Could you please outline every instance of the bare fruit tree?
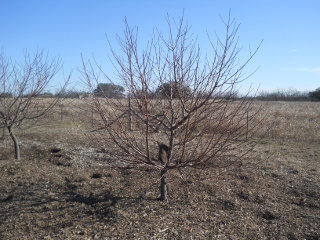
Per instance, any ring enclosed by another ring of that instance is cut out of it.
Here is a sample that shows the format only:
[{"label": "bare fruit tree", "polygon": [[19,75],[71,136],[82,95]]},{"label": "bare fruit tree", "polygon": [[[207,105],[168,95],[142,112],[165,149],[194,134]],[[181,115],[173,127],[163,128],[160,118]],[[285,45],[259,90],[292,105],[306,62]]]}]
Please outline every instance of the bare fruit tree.
[{"label": "bare fruit tree", "polygon": [[[24,52],[24,61],[21,63],[15,62],[9,58],[7,58],[3,52],[0,52],[0,127],[7,130],[13,142],[15,151],[15,158],[20,160],[20,149],[18,139],[13,129],[20,127],[31,127],[37,123],[54,107],[56,103],[60,101],[59,94],[56,95],[58,97],[42,99],[41,96],[48,88],[51,81],[61,68],[60,60],[56,58],[49,60],[48,55],[44,50],[42,50],[31,56],[28,52]],[[68,80],[62,86],[60,91],[64,91],[66,85]]]},{"label": "bare fruit tree", "polygon": [[[203,55],[201,49],[196,40],[190,32],[191,28],[181,17],[177,22],[167,17],[168,33],[163,33],[155,29],[153,36],[144,49],[140,49],[138,45],[138,27],[131,28],[125,20],[124,37],[118,37],[120,52],[111,47],[117,76],[126,88],[130,97],[128,106],[128,100],[122,99],[101,98],[93,95],[90,103],[99,117],[96,122],[104,131],[94,131],[95,142],[101,145],[106,153],[117,162],[126,162],[133,166],[147,166],[157,168],[160,173],[160,200],[167,200],[167,174],[171,171],[186,168],[226,168],[241,160],[245,153],[249,153],[252,143],[246,140],[251,138],[260,122],[258,112],[251,112],[249,116],[247,110],[250,103],[244,97],[236,101],[230,100],[238,94],[238,84],[247,78],[242,72],[257,51],[260,45],[254,51],[249,53],[247,58],[241,65],[238,58],[241,50],[237,45],[238,41],[237,34],[239,26],[229,15],[228,21],[222,21],[225,26],[226,33],[224,39],[215,35],[215,39],[208,37],[211,49],[206,49],[207,55]],[[82,75],[84,80],[92,90],[102,76],[105,81],[114,82],[100,67],[98,74],[95,70],[97,64],[92,64],[83,60]],[[130,116],[129,120],[123,114]],[[128,122],[133,125],[129,128]]]}]

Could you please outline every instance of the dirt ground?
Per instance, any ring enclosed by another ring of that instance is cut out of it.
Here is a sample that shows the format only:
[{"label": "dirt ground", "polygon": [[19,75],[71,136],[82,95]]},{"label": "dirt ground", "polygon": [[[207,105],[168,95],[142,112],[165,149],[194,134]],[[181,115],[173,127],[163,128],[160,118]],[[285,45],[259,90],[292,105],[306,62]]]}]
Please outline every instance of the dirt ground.
[{"label": "dirt ground", "polygon": [[169,239],[315,239],[320,239],[320,149],[318,144],[295,142],[264,141],[254,148],[255,155],[245,160],[243,164],[227,171],[186,169],[181,173],[173,172],[168,176],[169,188],[169,199],[166,203],[157,200],[159,193],[159,172],[153,169],[143,168],[137,170],[129,167],[117,168],[110,166],[106,157],[97,149],[59,139],[44,141],[36,136],[23,136],[21,140],[22,160],[14,160],[10,139],[0,140],[0,239]]}]

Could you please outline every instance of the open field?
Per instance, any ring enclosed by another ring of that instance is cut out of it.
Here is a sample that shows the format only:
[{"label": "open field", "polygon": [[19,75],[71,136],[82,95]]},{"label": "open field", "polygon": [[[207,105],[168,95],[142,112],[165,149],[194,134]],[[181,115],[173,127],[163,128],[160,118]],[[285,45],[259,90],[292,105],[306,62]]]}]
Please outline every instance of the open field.
[{"label": "open field", "polygon": [[78,111],[71,111],[68,105],[86,108],[77,100],[69,101],[56,107],[56,111],[49,116],[51,121],[42,126],[17,132],[20,139],[22,160],[13,160],[12,144],[9,137],[0,135],[0,239],[311,239],[320,239],[320,103],[301,102],[257,102],[256,105],[264,105],[268,117],[261,129],[272,128],[265,138],[254,148],[253,154],[244,159],[241,165],[227,170],[184,170],[182,176],[175,171],[168,177],[169,189],[169,202],[158,202],[159,172],[152,169],[144,168],[137,170],[129,167],[117,168],[110,165],[109,160],[100,150],[91,144],[85,134],[87,129],[96,128],[96,123],[90,119],[91,114],[88,109],[87,123],[77,116]]}]

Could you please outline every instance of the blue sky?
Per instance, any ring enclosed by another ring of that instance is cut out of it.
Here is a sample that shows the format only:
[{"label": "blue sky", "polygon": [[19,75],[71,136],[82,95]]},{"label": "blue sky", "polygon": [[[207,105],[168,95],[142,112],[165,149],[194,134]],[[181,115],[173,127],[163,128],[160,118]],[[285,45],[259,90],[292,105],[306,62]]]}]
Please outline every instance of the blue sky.
[{"label": "blue sky", "polygon": [[[242,85],[244,91],[251,83],[260,89],[269,91],[292,88],[302,91],[309,91],[320,87],[320,0],[314,0],[224,0],[104,0],[17,0],[0,0],[0,46],[5,54],[16,60],[22,60],[22,52],[26,49],[33,54],[37,49],[47,49],[51,57],[59,56],[64,64],[64,72],[68,73],[73,68],[72,82],[76,84],[79,80],[79,75],[76,69],[81,66],[81,53],[86,59],[94,56],[107,72],[112,73],[111,65],[108,61],[109,48],[106,39],[106,34],[114,44],[115,34],[121,35],[124,28],[123,20],[126,16],[130,25],[139,27],[139,39],[143,40],[149,38],[154,27],[166,30],[165,17],[167,13],[172,17],[178,18],[184,10],[184,17],[192,27],[193,34],[199,37],[199,42],[204,53],[208,50],[206,31],[213,35],[215,29],[219,33],[223,33],[223,26],[219,16],[226,18],[230,9],[234,18],[241,26],[239,31],[240,43],[243,48],[243,57],[249,53],[249,48],[254,48],[263,40],[261,48],[248,67],[246,72],[249,73],[256,68],[260,67],[258,71]],[[61,79],[61,73],[57,78]]]}]

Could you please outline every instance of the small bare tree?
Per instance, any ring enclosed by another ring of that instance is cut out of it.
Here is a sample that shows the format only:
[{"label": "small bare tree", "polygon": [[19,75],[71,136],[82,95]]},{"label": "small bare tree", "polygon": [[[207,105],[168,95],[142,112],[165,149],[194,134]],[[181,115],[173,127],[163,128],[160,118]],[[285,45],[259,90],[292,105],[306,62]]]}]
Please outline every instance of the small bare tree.
[{"label": "small bare tree", "polygon": [[[48,55],[42,50],[32,56],[27,52],[24,53],[24,60],[22,63],[14,62],[9,58],[6,57],[2,51],[0,54],[0,127],[7,129],[10,136],[13,142],[15,151],[15,158],[20,160],[20,149],[17,137],[13,130],[16,127],[21,127],[23,122],[27,125],[24,127],[30,127],[39,121],[54,107],[56,103],[60,101],[59,94],[54,98],[41,99],[40,96],[49,87],[49,83],[61,68],[60,60],[55,58],[56,59],[48,60]],[[61,90],[62,92],[67,84],[67,80]]]},{"label": "small bare tree", "polygon": [[[166,177],[169,171],[185,168],[225,168],[240,160],[249,149],[250,144],[245,137],[251,137],[259,122],[253,121],[258,116],[258,112],[252,112],[248,117],[247,110],[248,102],[245,97],[237,101],[230,101],[238,92],[237,85],[247,78],[243,73],[244,68],[255,54],[260,45],[248,57],[241,65],[239,61],[239,54],[241,50],[237,45],[238,41],[237,34],[239,26],[229,15],[228,21],[223,21],[226,29],[226,34],[224,40],[216,35],[214,41],[209,37],[212,49],[205,49],[209,57],[202,55],[200,47],[190,33],[190,26],[181,18],[176,22],[167,17],[168,34],[157,31],[143,51],[138,49],[138,28],[131,28],[125,20],[124,38],[118,37],[118,42],[122,51],[118,52],[111,47],[114,64],[118,77],[126,88],[130,96],[130,109],[128,109],[126,100],[93,97],[90,103],[99,117],[101,128],[107,130],[96,132],[96,142],[104,147],[105,151],[117,161],[127,162],[135,166],[142,165],[154,167],[160,171],[161,182],[160,187],[160,200],[167,200],[167,182]],[[94,85],[98,83],[101,74],[108,82],[112,82],[109,76],[102,71],[97,74],[90,62],[83,61],[82,73],[83,79],[93,91]],[[125,112],[131,112],[133,131],[129,130],[126,118],[122,117]],[[246,151],[238,151],[239,147]],[[253,123],[248,126],[247,121]]]}]

